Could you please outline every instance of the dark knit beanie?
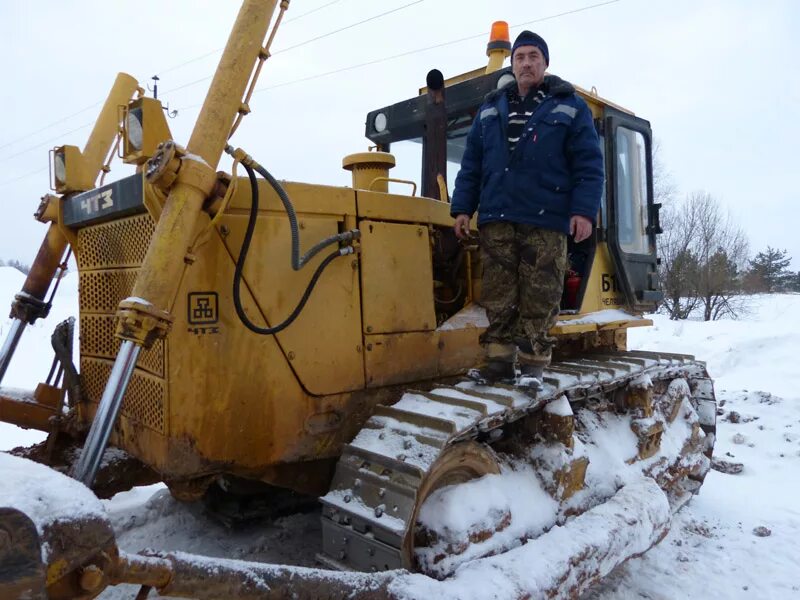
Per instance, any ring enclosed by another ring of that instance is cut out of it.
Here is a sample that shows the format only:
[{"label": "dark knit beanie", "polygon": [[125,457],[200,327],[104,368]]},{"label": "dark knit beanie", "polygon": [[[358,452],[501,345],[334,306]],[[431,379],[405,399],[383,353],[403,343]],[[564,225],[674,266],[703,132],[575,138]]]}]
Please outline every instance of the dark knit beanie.
[{"label": "dark knit beanie", "polygon": [[512,47],[511,58],[513,62],[513,56],[516,49],[522,46],[531,45],[539,48],[543,55],[545,62],[549,67],[549,52],[547,44],[542,37],[528,30],[523,30],[517,37]]}]

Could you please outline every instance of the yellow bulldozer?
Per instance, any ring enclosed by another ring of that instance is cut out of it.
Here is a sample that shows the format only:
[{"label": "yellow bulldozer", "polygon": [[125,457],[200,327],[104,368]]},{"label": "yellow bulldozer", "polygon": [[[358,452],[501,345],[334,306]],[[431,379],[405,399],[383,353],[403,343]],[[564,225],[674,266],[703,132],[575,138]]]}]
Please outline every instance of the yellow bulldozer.
[{"label": "yellow bulldozer", "polygon": [[[49,228],[24,285],[12,302],[12,326],[0,351],[0,382],[26,326],[46,316],[69,254],[78,266],[80,356],[72,360],[72,323],[60,324],[53,335],[55,357],[49,379],[30,392],[0,388],[0,420],[49,433],[47,442],[0,458],[0,598],[93,598],[108,585],[131,582],[166,595],[197,597],[404,597],[410,581],[446,592],[464,564],[536,547],[543,557],[565,552],[564,569],[539,587],[519,582],[519,597],[573,597],[625,559],[645,551],[667,533],[670,513],[696,493],[709,467],[716,413],[713,386],[703,363],[690,356],[627,350],[627,329],[652,324],[643,315],[661,299],[657,278],[658,205],[653,201],[651,131],[647,121],[587,90],[579,91],[591,108],[603,146],[607,181],[596,231],[589,240],[569,246],[570,267],[554,335],[559,343],[539,393],[509,385],[482,386],[462,376],[482,359],[478,338],[488,322],[481,305],[478,231],[469,243],[456,240],[448,202],[447,167],[463,155],[465,136],[485,95],[509,80],[507,29],[488,44],[488,66],[446,80],[434,69],[419,94],[366,114],[369,151],[344,156],[342,166],[352,172],[352,188],[279,181],[230,139],[249,109],[250,96],[289,1],[244,0],[188,143],[173,141],[161,104],[127,75],[119,74],[83,150],[66,144],[51,151],[53,193],[44,196],[35,217]],[[178,500],[201,501],[227,519],[245,518],[255,496],[267,514],[319,499],[323,537],[320,570],[167,554],[132,555],[120,550],[97,497],[161,480]],[[466,486],[491,481],[522,465],[547,493],[554,517],[544,528],[512,539],[497,535],[522,517],[512,511],[493,512],[460,531],[448,526],[447,512],[425,509],[460,497]],[[420,193],[397,194],[392,145],[415,142],[422,149]],[[564,545],[563,536],[594,517],[592,549]],[[103,184],[114,146],[135,174]],[[230,171],[216,170],[224,154],[232,159]]]}]

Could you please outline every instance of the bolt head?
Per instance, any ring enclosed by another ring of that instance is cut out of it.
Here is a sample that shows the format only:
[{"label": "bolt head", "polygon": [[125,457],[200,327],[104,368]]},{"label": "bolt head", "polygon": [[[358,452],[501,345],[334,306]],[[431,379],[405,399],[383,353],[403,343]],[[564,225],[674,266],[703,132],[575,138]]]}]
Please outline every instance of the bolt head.
[{"label": "bolt head", "polygon": [[83,589],[89,592],[93,592],[100,589],[104,582],[104,575],[102,570],[95,565],[90,565],[83,569],[80,578],[80,584]]}]

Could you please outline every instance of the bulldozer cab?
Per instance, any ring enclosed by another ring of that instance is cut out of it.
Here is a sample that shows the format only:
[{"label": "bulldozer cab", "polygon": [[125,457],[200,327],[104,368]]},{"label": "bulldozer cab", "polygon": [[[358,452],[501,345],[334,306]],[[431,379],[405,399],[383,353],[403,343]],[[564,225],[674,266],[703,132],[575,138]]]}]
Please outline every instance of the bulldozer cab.
[{"label": "bulldozer cab", "polygon": [[[654,310],[663,294],[659,291],[657,277],[656,236],[660,231],[658,216],[659,204],[654,203],[652,176],[652,136],[649,122],[601,98],[595,93],[576,88],[592,109],[605,161],[606,182],[595,235],[578,244],[569,238],[570,272],[567,277],[561,308],[563,314],[579,312],[598,244],[606,243],[613,268],[604,270],[601,279],[602,292],[611,292],[609,306],[619,306],[638,313]],[[465,148],[467,135],[477,112],[488,93],[507,84],[513,76],[509,67],[488,73],[481,69],[454,78],[444,83],[444,99],[439,105],[430,97],[435,91],[430,86],[421,89],[418,96],[367,113],[365,135],[380,149],[406,158],[410,156],[418,159],[421,195],[442,199],[436,175],[441,175],[451,191]],[[416,146],[417,152],[409,151],[409,146]]]}]

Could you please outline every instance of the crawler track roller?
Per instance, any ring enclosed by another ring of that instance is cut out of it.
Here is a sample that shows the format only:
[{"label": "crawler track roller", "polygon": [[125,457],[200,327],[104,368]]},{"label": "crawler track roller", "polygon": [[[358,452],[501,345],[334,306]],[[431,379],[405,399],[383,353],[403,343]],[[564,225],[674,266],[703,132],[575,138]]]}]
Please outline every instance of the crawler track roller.
[{"label": "crawler track roller", "polygon": [[[713,386],[702,363],[687,355],[643,352],[621,352],[584,355],[555,362],[545,372],[543,389],[536,394],[506,385],[484,386],[465,381],[453,387],[438,384],[425,391],[408,390],[394,406],[380,406],[341,456],[330,492],[323,499],[323,560],[337,568],[365,571],[378,571],[402,568],[442,578],[458,566],[458,561],[447,560],[450,567],[435,566],[450,551],[475,559],[475,552],[463,552],[471,544],[480,544],[480,556],[507,551],[508,541],[492,543],[493,535],[517,519],[515,526],[524,528],[524,516],[503,509],[464,534],[418,520],[425,501],[438,493],[458,493],[460,484],[525,468],[557,506],[550,528],[605,502],[620,489],[619,481],[645,477],[655,480],[675,510],[696,493],[709,467],[715,432],[715,404]],[[543,533],[530,530],[530,538]]]}]

